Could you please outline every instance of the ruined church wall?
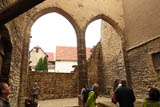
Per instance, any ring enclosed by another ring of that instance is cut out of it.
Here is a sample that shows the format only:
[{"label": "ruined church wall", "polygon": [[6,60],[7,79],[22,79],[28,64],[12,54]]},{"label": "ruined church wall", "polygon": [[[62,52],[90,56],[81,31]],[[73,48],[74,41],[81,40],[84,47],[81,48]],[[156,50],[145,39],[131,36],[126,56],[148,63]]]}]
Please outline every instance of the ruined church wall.
[{"label": "ruined church wall", "polygon": [[147,95],[148,91],[151,87],[159,88],[160,90],[160,72],[155,70],[153,61],[152,56],[153,52],[154,53],[160,52],[160,38],[156,38],[158,39],[154,39],[151,41],[138,47],[131,50],[128,50],[129,61],[129,65],[132,79],[132,86],[136,94],[137,95],[141,95],[140,98],[143,95]]},{"label": "ruined church wall", "polygon": [[159,3],[160,5],[160,0],[127,0],[123,0],[124,16],[125,23],[126,27],[125,32],[125,36],[127,44],[127,48],[131,48],[141,44],[142,43],[150,40],[156,37],[160,34],[160,17],[159,19],[160,13],[160,8]]},{"label": "ruined church wall", "polygon": [[99,94],[104,94],[105,92],[105,90],[104,85],[105,87],[104,78],[103,66],[103,62],[102,51],[101,44],[100,42],[98,43],[97,44],[92,50],[92,53],[90,57],[87,62],[88,74],[88,87],[93,87],[91,86],[95,83],[98,83],[100,87],[100,91],[101,93]]},{"label": "ruined church wall", "polygon": [[32,87],[35,81],[36,82],[37,82],[40,87],[39,99],[46,99],[63,98],[67,98],[76,97],[78,96],[77,91],[78,86],[77,84],[78,82],[75,77],[75,73],[61,73],[45,72],[36,72],[30,71],[28,77],[28,86],[27,84],[28,96],[30,97],[32,93]]},{"label": "ruined church wall", "polygon": [[126,76],[124,62],[122,47],[122,42],[121,38],[116,32],[114,28],[109,24],[104,21],[102,21],[102,29],[101,34],[102,32],[101,39],[102,51],[103,61],[103,65],[104,79],[105,83],[104,86],[106,90],[106,94],[110,94],[110,92],[112,92],[114,81],[117,79],[121,80],[124,79],[126,80]]},{"label": "ruined church wall", "polygon": [[124,62],[122,50],[121,38],[116,32],[114,28],[109,24],[104,21],[102,21],[102,25],[101,38],[100,42],[92,49],[92,53],[90,58],[89,58],[87,66],[88,66],[88,77],[89,87],[93,86],[91,85],[95,83],[101,84],[100,85],[101,89],[100,87],[102,93],[100,94],[105,94],[110,95],[112,92],[114,81],[117,79],[121,80],[124,79],[126,80],[126,76]]},{"label": "ruined church wall", "polygon": [[[46,0],[46,1],[36,6],[32,9],[30,10],[26,13],[28,22],[25,26],[26,30],[24,30],[26,37],[29,36],[30,30],[33,23],[41,16],[51,12],[56,12],[62,15],[69,20],[75,29],[77,38],[79,39],[77,39],[78,55],[79,55],[78,58],[79,59],[78,63],[81,67],[84,63],[85,62],[80,60],[85,57],[82,55],[86,54],[82,52],[86,52],[84,50],[83,43],[85,43],[85,31],[88,25],[91,22],[97,19],[102,18],[102,20],[105,16],[105,20],[114,25],[114,27],[120,28],[123,31],[125,27],[124,25],[122,4],[122,0],[114,1],[116,0],[97,0],[99,1],[93,0],[81,0],[77,1],[73,0],[66,1],[62,0]],[[81,73],[78,78],[79,79],[83,79],[86,73]],[[80,70],[79,72],[82,72],[87,71],[82,68],[82,70],[80,66]],[[29,40],[26,39],[26,46],[28,42],[29,44]]]},{"label": "ruined church wall", "polygon": [[[9,31],[10,36],[12,45],[11,59],[10,64],[9,82],[9,84],[10,84],[12,88],[12,92],[9,97],[11,106],[13,107],[17,107],[18,103],[19,93],[20,84],[21,76],[21,64],[22,56],[23,42],[23,38],[21,34],[22,34],[18,23],[20,23],[21,19],[20,21],[17,17],[17,19],[10,22],[6,25]],[[22,16],[21,18],[23,19]]]},{"label": "ruined church wall", "polygon": [[[71,16],[82,30],[84,30],[86,26],[95,16],[102,15],[102,14],[110,18],[115,21],[119,25],[121,29],[124,29],[125,25],[124,27],[123,12],[123,5],[122,0],[103,0],[97,0],[99,1],[93,0],[81,0],[77,1],[73,0],[66,1],[62,0],[47,0],[35,7],[37,9],[37,13],[36,14],[39,12],[45,12],[42,10],[49,8],[50,8],[51,11],[49,12],[53,12],[52,9],[53,8],[58,8],[63,10]],[[65,16],[63,13],[61,14]],[[70,23],[74,24],[73,22]],[[58,12],[62,13],[59,11],[58,11]]]},{"label": "ruined church wall", "polygon": [[[18,103],[19,93],[21,74],[21,63],[22,57],[23,39],[22,30],[23,26],[20,26],[24,24],[23,18],[24,20],[24,15],[22,15],[20,16],[6,24],[5,25],[6,29],[8,30],[9,36],[8,40],[10,40],[11,44],[12,47],[10,49],[6,49],[12,52],[10,54],[10,59],[6,59],[8,60],[6,64],[2,67],[9,68],[9,74],[10,75],[4,76],[8,78],[8,82],[11,87],[11,94],[9,95],[9,99],[11,107],[17,107]],[[3,9],[10,4],[14,3],[13,2],[13,0],[0,0],[0,10]]]}]

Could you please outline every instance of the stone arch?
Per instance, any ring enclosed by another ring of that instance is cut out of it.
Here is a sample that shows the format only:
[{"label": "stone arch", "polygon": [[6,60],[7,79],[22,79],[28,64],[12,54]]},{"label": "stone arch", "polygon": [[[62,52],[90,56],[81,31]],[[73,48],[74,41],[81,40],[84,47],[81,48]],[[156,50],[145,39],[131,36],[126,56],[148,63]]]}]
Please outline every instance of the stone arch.
[{"label": "stone arch", "polygon": [[119,35],[122,42],[122,49],[124,61],[126,76],[126,77],[128,84],[129,87],[132,87],[131,75],[129,70],[128,59],[128,55],[126,49],[126,44],[123,31],[122,30],[116,21],[115,21],[111,18],[103,14],[99,14],[101,15],[98,15],[94,17],[89,21],[88,22],[85,27],[84,29],[85,33],[84,31],[85,34],[87,28],[89,24],[96,20],[101,19],[110,24],[113,28],[114,30],[115,28],[116,33]]},{"label": "stone arch", "polygon": [[[21,75],[21,80],[20,93],[19,93],[21,97],[20,99],[22,98],[23,100],[23,97],[28,96],[27,89],[27,81],[26,81],[28,77],[28,67],[27,65],[29,64],[28,59],[29,58],[28,54],[29,48],[30,34],[31,28],[33,24],[37,19],[45,14],[49,13],[54,12],[58,13],[66,18],[72,25],[76,33],[77,38],[80,33],[78,32],[80,32],[79,27],[75,20],[70,16],[72,15],[70,15],[62,9],[55,7],[47,7],[45,8],[40,10],[36,10],[36,8],[34,8],[33,12],[29,19],[27,17],[26,21],[29,22],[24,26],[23,35],[24,39],[23,46],[23,50],[22,63],[21,72],[22,70]],[[77,39],[77,45],[78,43],[78,37]],[[78,45],[77,46],[78,48]]]},{"label": "stone arch", "polygon": [[1,26],[0,29],[0,57],[1,63],[0,67],[1,65],[0,69],[1,73],[0,71],[0,81],[3,82],[7,82],[8,84],[9,80],[10,66],[11,62],[11,58],[12,46],[8,30],[5,26]]},{"label": "stone arch", "polygon": [[[77,43],[77,48],[78,46],[78,35],[80,35],[79,31],[80,33],[80,28],[76,22],[71,16],[71,15],[67,13],[67,12],[60,8],[54,7],[47,7],[45,8],[44,8],[40,10],[36,11],[36,8],[35,11],[32,16],[29,17],[31,17],[31,21],[29,21],[29,22],[26,26],[25,24],[24,30],[25,34],[24,32],[24,42],[28,43],[29,45],[30,37],[29,37],[31,30],[31,28],[34,22],[40,17],[48,13],[55,12],[65,17],[72,25],[75,31],[76,35]],[[29,50],[29,47],[28,48]]]},{"label": "stone arch", "polygon": [[85,28],[85,33],[86,31],[86,30],[89,24],[96,20],[101,19],[110,24],[115,30],[118,34],[122,40],[122,42],[124,42],[124,38],[123,35],[124,35],[120,27],[117,22],[116,22],[111,18],[103,14],[99,14],[101,15],[98,15],[94,17],[89,21],[88,22],[85,27],[84,30]]},{"label": "stone arch", "polygon": [[[76,34],[77,44],[77,50],[79,46],[78,43],[80,41],[78,41],[80,34],[81,30],[80,32],[80,28],[77,23],[71,16],[71,15],[67,13],[67,12],[60,8],[56,7],[47,7],[45,8],[44,8],[40,10],[36,11],[38,10],[34,9],[36,10],[31,17],[31,21],[29,21],[29,22],[26,26],[25,24],[24,30],[25,34],[24,32],[24,42],[27,42],[29,44],[30,39],[29,35],[30,35],[31,28],[34,22],[39,18],[44,15],[48,13],[55,12],[65,17],[72,25],[74,29]],[[78,57],[78,61],[79,63],[79,59]]]},{"label": "stone arch", "polygon": [[30,33],[31,29],[31,28],[34,22],[40,17],[48,13],[55,12],[65,17],[72,25],[75,30],[77,36],[79,29],[79,27],[75,20],[70,16],[72,15],[70,15],[62,9],[61,8],[53,7],[48,7],[50,8],[45,8],[35,13],[32,17],[32,22],[27,25],[27,31],[28,29]]}]

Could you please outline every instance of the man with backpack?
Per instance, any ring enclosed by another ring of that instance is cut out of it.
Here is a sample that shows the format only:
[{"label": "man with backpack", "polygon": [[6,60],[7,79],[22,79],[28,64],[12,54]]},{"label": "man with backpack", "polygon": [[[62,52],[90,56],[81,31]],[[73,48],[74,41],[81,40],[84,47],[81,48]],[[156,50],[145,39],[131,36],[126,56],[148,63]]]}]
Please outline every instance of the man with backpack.
[{"label": "man with backpack", "polygon": [[83,105],[85,105],[85,103],[88,97],[88,88],[87,87],[89,86],[85,85],[83,89],[82,87],[81,94],[81,100],[83,101]]},{"label": "man with backpack", "polygon": [[84,96],[86,97],[86,101],[84,101],[85,105],[85,107],[96,107],[96,99],[98,96],[97,92],[98,94],[99,85],[95,83],[96,84],[93,84],[92,88],[88,89]]}]

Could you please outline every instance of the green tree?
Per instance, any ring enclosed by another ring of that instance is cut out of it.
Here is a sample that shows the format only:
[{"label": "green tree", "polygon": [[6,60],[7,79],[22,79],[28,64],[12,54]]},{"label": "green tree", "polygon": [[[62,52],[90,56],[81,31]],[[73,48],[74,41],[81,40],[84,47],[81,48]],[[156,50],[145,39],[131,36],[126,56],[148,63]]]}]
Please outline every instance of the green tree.
[{"label": "green tree", "polygon": [[43,68],[44,71],[48,71],[48,57],[46,55],[43,60],[43,66],[42,64]]},{"label": "green tree", "polygon": [[38,71],[48,71],[48,57],[46,56],[45,55],[44,59],[41,57],[35,67],[35,70]]}]

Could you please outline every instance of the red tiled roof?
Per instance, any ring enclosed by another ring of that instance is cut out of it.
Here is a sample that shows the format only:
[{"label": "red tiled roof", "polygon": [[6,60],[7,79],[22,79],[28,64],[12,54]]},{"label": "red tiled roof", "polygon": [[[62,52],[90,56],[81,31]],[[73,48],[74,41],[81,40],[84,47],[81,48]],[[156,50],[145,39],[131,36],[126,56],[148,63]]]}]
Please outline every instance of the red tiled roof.
[{"label": "red tiled roof", "polygon": [[[56,46],[56,60],[72,60],[76,61],[77,59],[77,48],[75,47],[70,47],[60,46]],[[90,48],[87,48],[87,60],[90,56],[91,52],[90,53]]]},{"label": "red tiled roof", "polygon": [[46,52],[46,53],[48,56],[48,61],[54,61],[54,53],[50,52]]},{"label": "red tiled roof", "polygon": [[[36,51],[36,50],[33,49],[38,49],[38,50],[41,49],[44,54],[47,55],[40,46],[36,45],[38,46],[33,47],[31,51],[30,50],[30,54],[32,51]],[[38,52],[39,51],[37,51],[37,52]]]},{"label": "red tiled roof", "polygon": [[40,48],[40,46],[38,45],[33,48]]},{"label": "red tiled roof", "polygon": [[86,48],[86,51],[87,61],[90,56],[91,54],[91,48]]}]

